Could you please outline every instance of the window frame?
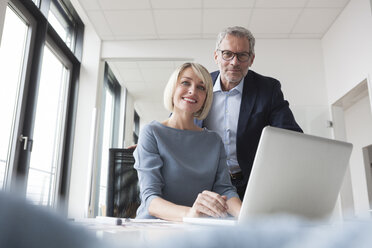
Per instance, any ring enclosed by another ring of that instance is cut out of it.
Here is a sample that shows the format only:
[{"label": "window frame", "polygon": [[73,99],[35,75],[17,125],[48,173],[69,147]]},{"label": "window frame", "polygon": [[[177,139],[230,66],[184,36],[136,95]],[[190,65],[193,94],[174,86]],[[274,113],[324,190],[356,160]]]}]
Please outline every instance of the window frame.
[{"label": "window frame", "polygon": [[13,129],[11,135],[10,148],[14,148],[9,150],[9,158],[8,167],[6,168],[4,180],[4,185],[3,189],[6,191],[19,190],[19,184],[15,185],[15,181],[18,176],[17,173],[18,168],[14,165],[18,163],[18,158],[16,155],[21,148],[21,144],[19,144],[17,137],[21,136],[20,129],[20,123],[22,123],[24,119],[24,115],[26,104],[26,94],[22,94],[25,92],[28,92],[29,84],[25,83],[30,81],[30,74],[31,70],[30,65],[32,64],[33,56],[35,51],[29,48],[34,46],[36,38],[37,22],[35,18],[29,12],[24,6],[17,1],[10,1],[7,5],[10,9],[16,13],[28,26],[27,37],[26,36],[24,55],[23,62],[21,68],[21,72],[19,86],[19,90],[15,104],[16,104],[15,110],[16,114],[13,121]]},{"label": "window frame", "polygon": [[105,62],[103,84],[102,90],[101,107],[99,122],[101,127],[98,133],[98,139],[99,141],[97,145],[97,160],[95,178],[95,184],[93,187],[94,200],[92,212],[94,216],[98,216],[100,193],[100,186],[101,171],[102,165],[100,161],[102,161],[102,155],[103,149],[102,145],[103,135],[103,126],[105,121],[104,119],[106,108],[105,104],[106,100],[105,101],[106,90],[103,88],[107,87],[112,94],[114,98],[114,107],[112,115],[113,116],[110,136],[110,148],[118,147],[120,120],[121,86],[116,78],[114,74],[111,70],[107,62]]},{"label": "window frame", "polygon": [[[58,183],[56,193],[56,200],[53,205],[67,214],[67,203],[69,188],[72,160],[73,144],[77,107],[80,68],[82,53],[82,47],[84,31],[84,24],[74,11],[75,30],[76,34],[74,48],[71,50],[48,22],[47,17],[44,13],[48,13],[51,1],[56,1],[52,0],[41,1],[40,9],[31,0],[10,0],[8,5],[15,9],[18,14],[23,16],[32,22],[29,29],[29,35],[26,49],[27,59],[24,59],[24,65],[22,73],[22,82],[24,85],[23,91],[19,95],[20,104],[17,119],[19,125],[14,130],[13,137],[20,137],[21,134],[32,138],[38,87],[40,76],[44,45],[48,45],[58,56],[65,65],[71,66],[69,88],[67,99],[66,113],[64,123],[65,128],[64,133],[64,141],[62,146],[61,161],[59,167],[60,172],[56,179]],[[20,193],[25,196],[27,183],[28,170],[28,166],[30,158],[30,153],[29,149],[24,152],[22,143],[15,139],[13,146],[13,153],[10,159],[12,168],[8,168],[9,174],[7,177],[6,190]],[[71,4],[68,0],[63,1]]]},{"label": "window frame", "polygon": [[133,123],[133,141],[135,145],[136,143],[137,145],[139,136],[140,128],[140,117],[137,112],[138,111],[134,110]]}]

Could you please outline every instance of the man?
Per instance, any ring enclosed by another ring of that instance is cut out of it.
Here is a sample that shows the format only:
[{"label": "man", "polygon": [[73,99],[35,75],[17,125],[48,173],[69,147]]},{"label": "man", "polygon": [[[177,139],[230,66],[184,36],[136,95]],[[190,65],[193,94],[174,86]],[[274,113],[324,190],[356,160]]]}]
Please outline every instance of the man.
[{"label": "man", "polygon": [[223,140],[227,157],[227,162],[230,172],[232,184],[236,187],[241,200],[243,199],[246,187],[250,174],[261,133],[264,127],[268,125],[292,130],[302,132],[302,130],[296,122],[287,102],[284,99],[280,83],[276,79],[263,76],[248,69],[253,63],[255,56],[254,47],[255,43],[255,39],[250,31],[242,27],[229,27],[221,32],[218,36],[214,53],[214,59],[220,70],[210,74],[214,82],[214,97],[212,107],[203,125],[209,129],[217,132]]}]

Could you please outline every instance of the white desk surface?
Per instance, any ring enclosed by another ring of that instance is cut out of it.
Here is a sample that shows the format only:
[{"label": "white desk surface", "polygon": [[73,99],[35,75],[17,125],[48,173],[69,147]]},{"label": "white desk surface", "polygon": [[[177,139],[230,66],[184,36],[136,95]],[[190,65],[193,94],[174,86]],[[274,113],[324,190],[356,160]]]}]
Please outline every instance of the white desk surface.
[{"label": "white desk surface", "polygon": [[115,225],[112,219],[110,220],[84,219],[75,221],[76,225],[83,226],[92,232],[106,243],[107,241],[107,247],[119,247],[144,248],[148,247],[157,248],[187,248],[192,247],[196,248],[235,247],[256,247],[258,246],[266,248],[303,247],[312,247],[337,248],[341,246],[346,247],[371,247],[372,239],[372,224],[371,220],[336,223],[311,222],[301,219],[285,216],[257,220],[245,225],[231,226],[210,226],[196,225],[179,222],[149,221],[150,220],[124,222],[120,225]]},{"label": "white desk surface", "polygon": [[153,220],[145,219],[141,220],[135,219],[122,219],[122,224],[118,225],[116,223],[117,218],[105,217],[107,218],[93,218],[79,219],[75,220],[75,224],[82,226],[89,231],[94,232],[97,237],[103,240],[115,244],[113,245],[124,244],[129,245],[129,247],[135,247],[142,243],[149,244],[179,235],[187,231],[205,230],[209,226],[196,225],[180,222],[175,222],[159,220]]}]

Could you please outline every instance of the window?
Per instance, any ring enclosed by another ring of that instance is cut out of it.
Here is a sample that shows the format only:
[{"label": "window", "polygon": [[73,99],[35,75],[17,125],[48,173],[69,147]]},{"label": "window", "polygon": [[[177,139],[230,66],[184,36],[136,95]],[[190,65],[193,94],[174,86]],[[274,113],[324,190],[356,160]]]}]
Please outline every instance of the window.
[{"label": "window", "polygon": [[50,8],[48,14],[48,21],[60,37],[66,44],[70,49],[74,47],[74,27],[73,18],[69,12],[69,11],[63,2],[54,0],[51,3]]},{"label": "window", "polygon": [[106,215],[106,197],[108,173],[109,149],[118,146],[119,121],[120,97],[121,88],[113,73],[111,71],[108,65],[106,63],[105,68],[104,84],[101,111],[101,117],[100,124],[101,122],[100,141],[101,139],[99,150],[98,167],[100,172],[97,177],[99,182],[99,189],[96,189],[98,195],[99,193],[98,201],[95,205],[95,215]]},{"label": "window", "polygon": [[36,108],[36,113],[34,126],[33,143],[33,147],[29,166],[27,188],[27,197],[36,204],[52,206],[54,201],[57,171],[61,162],[62,147],[65,127],[64,125],[65,121],[67,102],[67,97],[70,74],[70,68],[64,65],[63,63],[51,49],[48,45],[45,45],[43,57]]},{"label": "window", "polygon": [[16,111],[18,104],[17,98],[19,93],[20,87],[21,74],[23,65],[28,26],[22,18],[20,18],[14,10],[7,6],[6,11],[1,43],[0,48],[0,74],[2,78],[2,82],[0,85],[0,117],[1,115],[0,129],[0,189],[3,188],[10,161],[10,149],[12,142],[12,133],[14,129]]},{"label": "window", "polygon": [[40,2],[40,0],[32,0],[36,6],[39,6]]},{"label": "window", "polygon": [[[80,65],[81,44],[83,32],[83,25],[78,16],[69,14],[75,12],[67,7],[57,9],[56,4],[72,7],[68,0],[34,1],[9,0],[0,51],[0,73],[6,80],[7,84],[1,84],[1,95],[6,94],[0,101],[5,108],[0,107],[0,114],[5,121],[1,122],[1,137],[8,137],[0,140],[0,186],[9,190],[18,190],[34,203],[47,206],[64,208],[62,201],[68,189],[69,171],[71,162],[74,118]],[[58,21],[60,16],[69,16],[69,20],[68,31],[63,37],[55,23],[51,24],[44,16],[41,10],[55,14],[50,18],[50,22]],[[68,9],[70,13],[61,13]]]},{"label": "window", "polygon": [[133,128],[134,126],[133,135],[133,140],[136,145],[138,142],[140,122],[140,118],[136,111],[134,111],[134,123]]}]

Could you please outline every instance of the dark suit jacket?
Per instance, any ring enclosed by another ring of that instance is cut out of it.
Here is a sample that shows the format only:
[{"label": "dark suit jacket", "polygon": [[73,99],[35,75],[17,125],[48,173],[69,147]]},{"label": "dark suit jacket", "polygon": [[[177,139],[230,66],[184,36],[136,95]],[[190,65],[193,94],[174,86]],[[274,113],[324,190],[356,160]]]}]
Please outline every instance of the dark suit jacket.
[{"label": "dark suit jacket", "polygon": [[[274,78],[266,77],[249,70],[248,73],[244,79],[244,84],[242,96],[238,123],[236,144],[237,158],[239,165],[242,170],[245,182],[248,181],[259,141],[263,128],[268,125],[301,132],[303,131],[296,122],[292,113],[289,107],[289,103],[284,99],[281,87],[280,82]],[[211,73],[214,84],[219,74],[219,71]]]}]

